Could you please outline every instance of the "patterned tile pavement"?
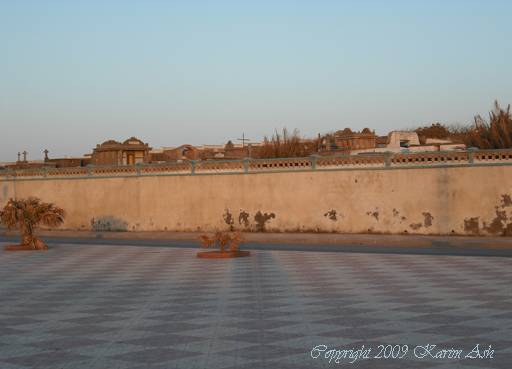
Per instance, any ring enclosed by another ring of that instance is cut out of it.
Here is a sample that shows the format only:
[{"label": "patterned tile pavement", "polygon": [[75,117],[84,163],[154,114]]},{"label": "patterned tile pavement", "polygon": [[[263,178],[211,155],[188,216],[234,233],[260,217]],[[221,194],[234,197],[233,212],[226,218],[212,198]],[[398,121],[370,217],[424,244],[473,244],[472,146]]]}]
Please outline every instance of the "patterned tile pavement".
[{"label": "patterned tile pavement", "polygon": [[[333,368],[340,366],[359,368],[512,368],[512,258],[273,251],[254,251],[252,257],[232,260],[204,260],[195,258],[195,250],[178,248],[86,245],[59,245],[44,253],[8,253],[0,250],[0,369],[140,369],[205,368],[242,369]],[[413,348],[437,345],[432,353],[445,349],[463,349],[461,359],[418,358]],[[343,354],[342,350],[359,349],[363,346],[371,351],[368,359],[361,358],[351,364],[349,358],[328,357]],[[476,359],[464,358],[478,343],[481,352],[491,344],[494,358]],[[404,358],[376,359],[380,345],[391,345],[386,353],[403,348]]]}]

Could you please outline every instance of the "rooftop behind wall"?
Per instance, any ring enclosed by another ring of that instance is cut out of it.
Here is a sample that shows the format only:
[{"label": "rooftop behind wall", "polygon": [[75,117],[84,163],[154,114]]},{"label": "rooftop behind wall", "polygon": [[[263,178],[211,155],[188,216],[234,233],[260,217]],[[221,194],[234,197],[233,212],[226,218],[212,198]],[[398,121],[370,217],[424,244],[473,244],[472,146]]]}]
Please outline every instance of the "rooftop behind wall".
[{"label": "rooftop behind wall", "polygon": [[428,152],[396,153],[381,153],[357,155],[314,156],[303,158],[266,159],[215,160],[207,161],[188,161],[160,164],[146,164],[126,166],[97,166],[62,168],[38,168],[0,171],[0,180],[11,180],[67,178],[129,177],[134,176],[185,175],[251,173],[342,170],[365,169],[378,169],[423,168],[453,166],[470,166],[512,164],[512,149],[502,150]]}]

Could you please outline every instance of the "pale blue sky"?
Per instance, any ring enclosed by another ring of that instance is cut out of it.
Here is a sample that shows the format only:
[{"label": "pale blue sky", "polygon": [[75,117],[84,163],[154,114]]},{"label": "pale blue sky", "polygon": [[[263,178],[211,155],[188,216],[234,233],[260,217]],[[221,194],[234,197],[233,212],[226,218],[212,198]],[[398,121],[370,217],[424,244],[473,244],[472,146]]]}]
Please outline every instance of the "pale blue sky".
[{"label": "pale blue sky", "polygon": [[438,121],[447,123],[470,122],[475,113],[487,114],[495,98],[506,104],[512,102],[512,26],[512,1],[437,0],[413,1],[128,1],[50,1],[0,0],[0,161],[15,160],[17,151],[28,150],[30,159],[41,159],[43,149],[48,148],[52,156],[79,155],[89,152],[95,144],[111,138],[122,140],[134,134],[155,147],[183,144],[222,143],[241,136],[242,132],[254,140],[280,127],[297,128],[307,136],[351,126],[357,130],[367,126],[380,133]]}]

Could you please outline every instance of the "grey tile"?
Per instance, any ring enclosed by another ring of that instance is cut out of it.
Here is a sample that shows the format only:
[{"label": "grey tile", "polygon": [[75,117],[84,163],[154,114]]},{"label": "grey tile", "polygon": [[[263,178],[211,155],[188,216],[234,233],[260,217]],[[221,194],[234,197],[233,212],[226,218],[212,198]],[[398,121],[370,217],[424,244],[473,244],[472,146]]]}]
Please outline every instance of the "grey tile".
[{"label": "grey tile", "polygon": [[146,363],[153,364],[162,363],[183,358],[197,356],[197,353],[188,352],[179,350],[175,350],[168,348],[153,348],[150,349],[135,351],[124,354],[113,356],[111,357],[117,360],[140,363]]},{"label": "grey tile", "polygon": [[55,351],[69,349],[77,348],[86,346],[97,345],[106,343],[106,341],[92,339],[80,337],[70,337],[58,339],[48,340],[38,342],[32,342],[30,345],[44,350]]},{"label": "grey tile", "polygon": [[189,343],[199,341],[203,339],[198,337],[181,335],[173,334],[166,334],[164,335],[154,335],[147,337],[130,340],[124,340],[119,342],[128,344],[141,346],[152,347],[162,347],[180,345]]},{"label": "grey tile", "polygon": [[73,354],[72,353],[62,352],[54,353],[56,352],[47,352],[33,355],[16,357],[5,358],[1,358],[1,361],[8,363],[36,368],[42,366],[56,366],[60,365],[74,362],[86,359],[88,358],[86,356]]},{"label": "grey tile", "polygon": [[0,305],[0,369],[145,369],[310,368],[333,368],[332,364],[311,360],[309,352],[313,346],[324,342],[334,347],[391,343],[456,345],[467,348],[476,342],[492,344],[496,349],[495,360],[449,363],[417,361],[360,361],[353,368],[509,368],[512,351],[512,316],[507,308],[511,304],[512,259],[498,258],[262,251],[255,251],[249,259],[208,262],[195,258],[195,250],[176,248],[62,245],[54,247],[50,252],[18,258],[13,254],[0,252],[0,295],[5,297]]}]

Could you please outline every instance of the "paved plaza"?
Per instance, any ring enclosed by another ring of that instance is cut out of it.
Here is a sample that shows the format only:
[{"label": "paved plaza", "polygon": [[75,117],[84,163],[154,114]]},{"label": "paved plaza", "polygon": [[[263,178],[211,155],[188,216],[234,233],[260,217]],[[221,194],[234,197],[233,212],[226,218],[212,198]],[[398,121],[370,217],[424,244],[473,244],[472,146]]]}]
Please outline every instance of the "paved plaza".
[{"label": "paved plaza", "polygon": [[[49,369],[169,369],[176,368],[305,369],[347,367],[356,368],[512,368],[512,258],[257,250],[248,258],[225,260],[204,260],[195,258],[195,249],[185,248],[58,244],[46,252],[24,253],[0,252],[0,369],[44,368]],[[441,349],[464,350],[460,358],[431,358]],[[478,343],[481,356],[491,344],[492,358],[464,358]],[[359,349],[372,351],[351,363],[346,350]],[[375,358],[382,348],[381,356],[398,353],[401,358]]]}]

